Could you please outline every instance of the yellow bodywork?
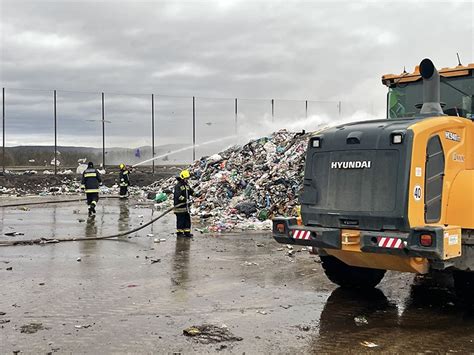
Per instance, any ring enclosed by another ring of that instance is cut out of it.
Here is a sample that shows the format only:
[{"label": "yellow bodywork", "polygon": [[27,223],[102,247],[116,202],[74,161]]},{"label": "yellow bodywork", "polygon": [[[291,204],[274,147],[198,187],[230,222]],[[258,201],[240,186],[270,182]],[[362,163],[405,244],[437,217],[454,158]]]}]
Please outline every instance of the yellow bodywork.
[{"label": "yellow bodywork", "polygon": [[[404,72],[400,74],[387,74],[382,76],[382,83],[387,86],[389,86],[394,83],[407,83],[422,80],[419,69],[419,66],[416,66],[413,72],[411,73]],[[454,77],[465,76],[470,74],[470,70],[474,69],[474,62],[465,66],[461,65],[451,68],[443,68],[439,70],[439,74],[443,77]]]},{"label": "yellow bodywork", "polygon": [[365,253],[360,250],[360,231],[343,229],[341,233],[342,243],[342,247],[340,250],[334,249],[330,249],[324,250],[330,255],[334,256],[349,265],[355,266],[389,270],[395,270],[404,272],[427,273],[429,269],[429,262],[424,258],[406,257],[394,255],[370,253]]},{"label": "yellow bodywork", "polygon": [[[410,179],[408,194],[408,220],[411,228],[430,226],[435,226],[443,228],[443,260],[447,260],[461,256],[462,234],[462,229],[474,229],[474,125],[472,121],[461,117],[442,116],[423,119],[408,128],[414,133],[411,162]],[[325,249],[325,252],[336,257],[348,265],[381,269],[420,273],[427,273],[429,269],[429,261],[425,258],[361,252],[360,247],[360,231],[343,229],[341,233],[342,249]],[[445,156],[445,173],[443,181],[441,218],[437,223],[425,223],[424,196],[415,200],[414,193],[415,187],[420,187],[425,192],[425,171],[427,144],[428,140],[435,135],[439,135]],[[447,131],[461,137],[458,141],[448,138]]]},{"label": "yellow bodywork", "polygon": [[[426,153],[427,141],[435,135],[440,135],[445,157],[445,173],[443,187],[441,218],[438,223],[430,225],[448,225],[452,224],[466,228],[474,228],[474,212],[472,208],[474,200],[473,187],[474,182],[472,173],[474,167],[473,126],[473,122],[467,119],[447,116],[424,119],[408,128],[414,132],[410,178],[408,213],[409,223],[412,228],[428,225],[424,219],[424,199],[416,201],[412,195],[416,185],[421,186],[424,192]],[[446,138],[446,132],[455,133],[462,139],[458,142]],[[457,202],[464,201],[459,205],[452,202],[448,204],[451,196],[457,196]],[[448,206],[450,210],[450,216],[456,216],[455,221],[448,219]],[[421,174],[417,175],[421,168]],[[460,181],[456,182],[459,177]]]}]

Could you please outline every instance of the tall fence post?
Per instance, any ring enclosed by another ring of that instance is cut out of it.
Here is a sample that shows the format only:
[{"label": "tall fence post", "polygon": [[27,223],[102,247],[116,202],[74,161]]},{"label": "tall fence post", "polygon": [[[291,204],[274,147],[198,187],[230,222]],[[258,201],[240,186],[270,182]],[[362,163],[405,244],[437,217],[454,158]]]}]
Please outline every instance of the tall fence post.
[{"label": "tall fence post", "polygon": [[308,116],[308,100],[305,100],[305,118],[309,117]]},{"label": "tall fence post", "polygon": [[274,99],[271,99],[271,108],[272,122],[274,122]]},{"label": "tall fence post", "polygon": [[105,158],[105,111],[104,96],[104,92],[102,92],[101,95],[101,103],[102,123],[102,164],[104,170],[106,161]]},{"label": "tall fence post", "polygon": [[234,106],[235,112],[234,122],[235,126],[235,134],[239,133],[238,132],[238,100],[239,99],[235,98],[235,102]]},{"label": "tall fence post", "polygon": [[57,154],[58,150],[57,149],[57,92],[58,91],[54,90],[54,137],[54,172],[56,176],[57,174]]},{"label": "tall fence post", "polygon": [[193,163],[196,159],[196,153],[195,149],[196,139],[196,124],[195,117],[196,119],[195,112],[195,98],[193,95],[193,105],[192,109],[193,117]]},{"label": "tall fence post", "polygon": [[[155,124],[154,119],[155,121],[154,102],[154,94],[152,94],[151,97],[151,117],[152,137],[152,149],[151,147],[152,153],[152,158],[156,157],[155,156]],[[152,174],[156,173],[155,172],[155,162],[156,161],[152,160]]]},{"label": "tall fence post", "polygon": [[5,88],[2,88],[2,128],[3,126],[2,135],[3,139],[2,140],[2,166],[3,174],[5,174],[5,167],[6,163],[5,161],[6,157],[5,152]]}]

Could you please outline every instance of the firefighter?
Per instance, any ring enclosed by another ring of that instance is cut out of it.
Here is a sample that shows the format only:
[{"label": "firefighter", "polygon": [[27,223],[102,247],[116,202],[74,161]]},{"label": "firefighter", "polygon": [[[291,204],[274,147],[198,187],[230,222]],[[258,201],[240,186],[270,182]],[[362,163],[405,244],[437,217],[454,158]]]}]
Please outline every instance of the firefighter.
[{"label": "firefighter", "polygon": [[125,165],[123,163],[119,165],[120,170],[119,177],[120,194],[120,198],[124,198],[128,197],[128,187],[130,184],[129,176],[129,172]]},{"label": "firefighter", "polygon": [[99,188],[102,184],[100,173],[95,169],[93,163],[89,161],[87,169],[83,172],[82,179],[82,184],[81,188],[84,189],[85,193],[86,193],[89,216],[93,216],[96,212],[95,208],[99,199]]},{"label": "firefighter", "polygon": [[191,219],[189,210],[190,204],[190,198],[194,193],[193,189],[189,186],[187,181],[190,177],[190,172],[187,170],[183,170],[177,178],[178,181],[174,189],[174,206],[179,206],[174,208],[174,213],[176,214],[177,224],[177,237],[192,237],[191,230]]}]

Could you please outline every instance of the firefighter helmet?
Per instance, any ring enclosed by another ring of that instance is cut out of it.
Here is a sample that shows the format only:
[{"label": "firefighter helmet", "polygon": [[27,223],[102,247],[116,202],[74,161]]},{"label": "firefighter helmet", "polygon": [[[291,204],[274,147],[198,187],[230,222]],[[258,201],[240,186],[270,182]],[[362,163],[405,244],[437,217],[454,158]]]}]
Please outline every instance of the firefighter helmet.
[{"label": "firefighter helmet", "polygon": [[183,170],[182,172],[181,170],[180,177],[182,179],[186,179],[190,178],[190,174],[189,170]]},{"label": "firefighter helmet", "polygon": [[125,169],[125,164],[121,163],[119,166],[120,169]]}]

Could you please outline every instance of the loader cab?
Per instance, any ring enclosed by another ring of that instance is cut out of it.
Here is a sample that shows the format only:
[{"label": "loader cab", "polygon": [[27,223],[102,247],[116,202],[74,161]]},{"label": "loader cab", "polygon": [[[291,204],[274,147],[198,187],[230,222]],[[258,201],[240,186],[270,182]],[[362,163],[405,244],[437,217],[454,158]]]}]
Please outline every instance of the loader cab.
[{"label": "loader cab", "polygon": [[[466,66],[459,65],[453,68],[444,68],[439,71],[440,77],[440,88],[441,106],[446,115],[453,116],[463,117],[474,120],[474,64],[470,64]],[[423,101],[422,93],[423,81],[420,74],[418,65],[412,73],[403,73],[399,75],[389,74],[382,77],[382,83],[387,86],[389,90],[387,94],[387,119],[410,118],[418,115]]]}]

